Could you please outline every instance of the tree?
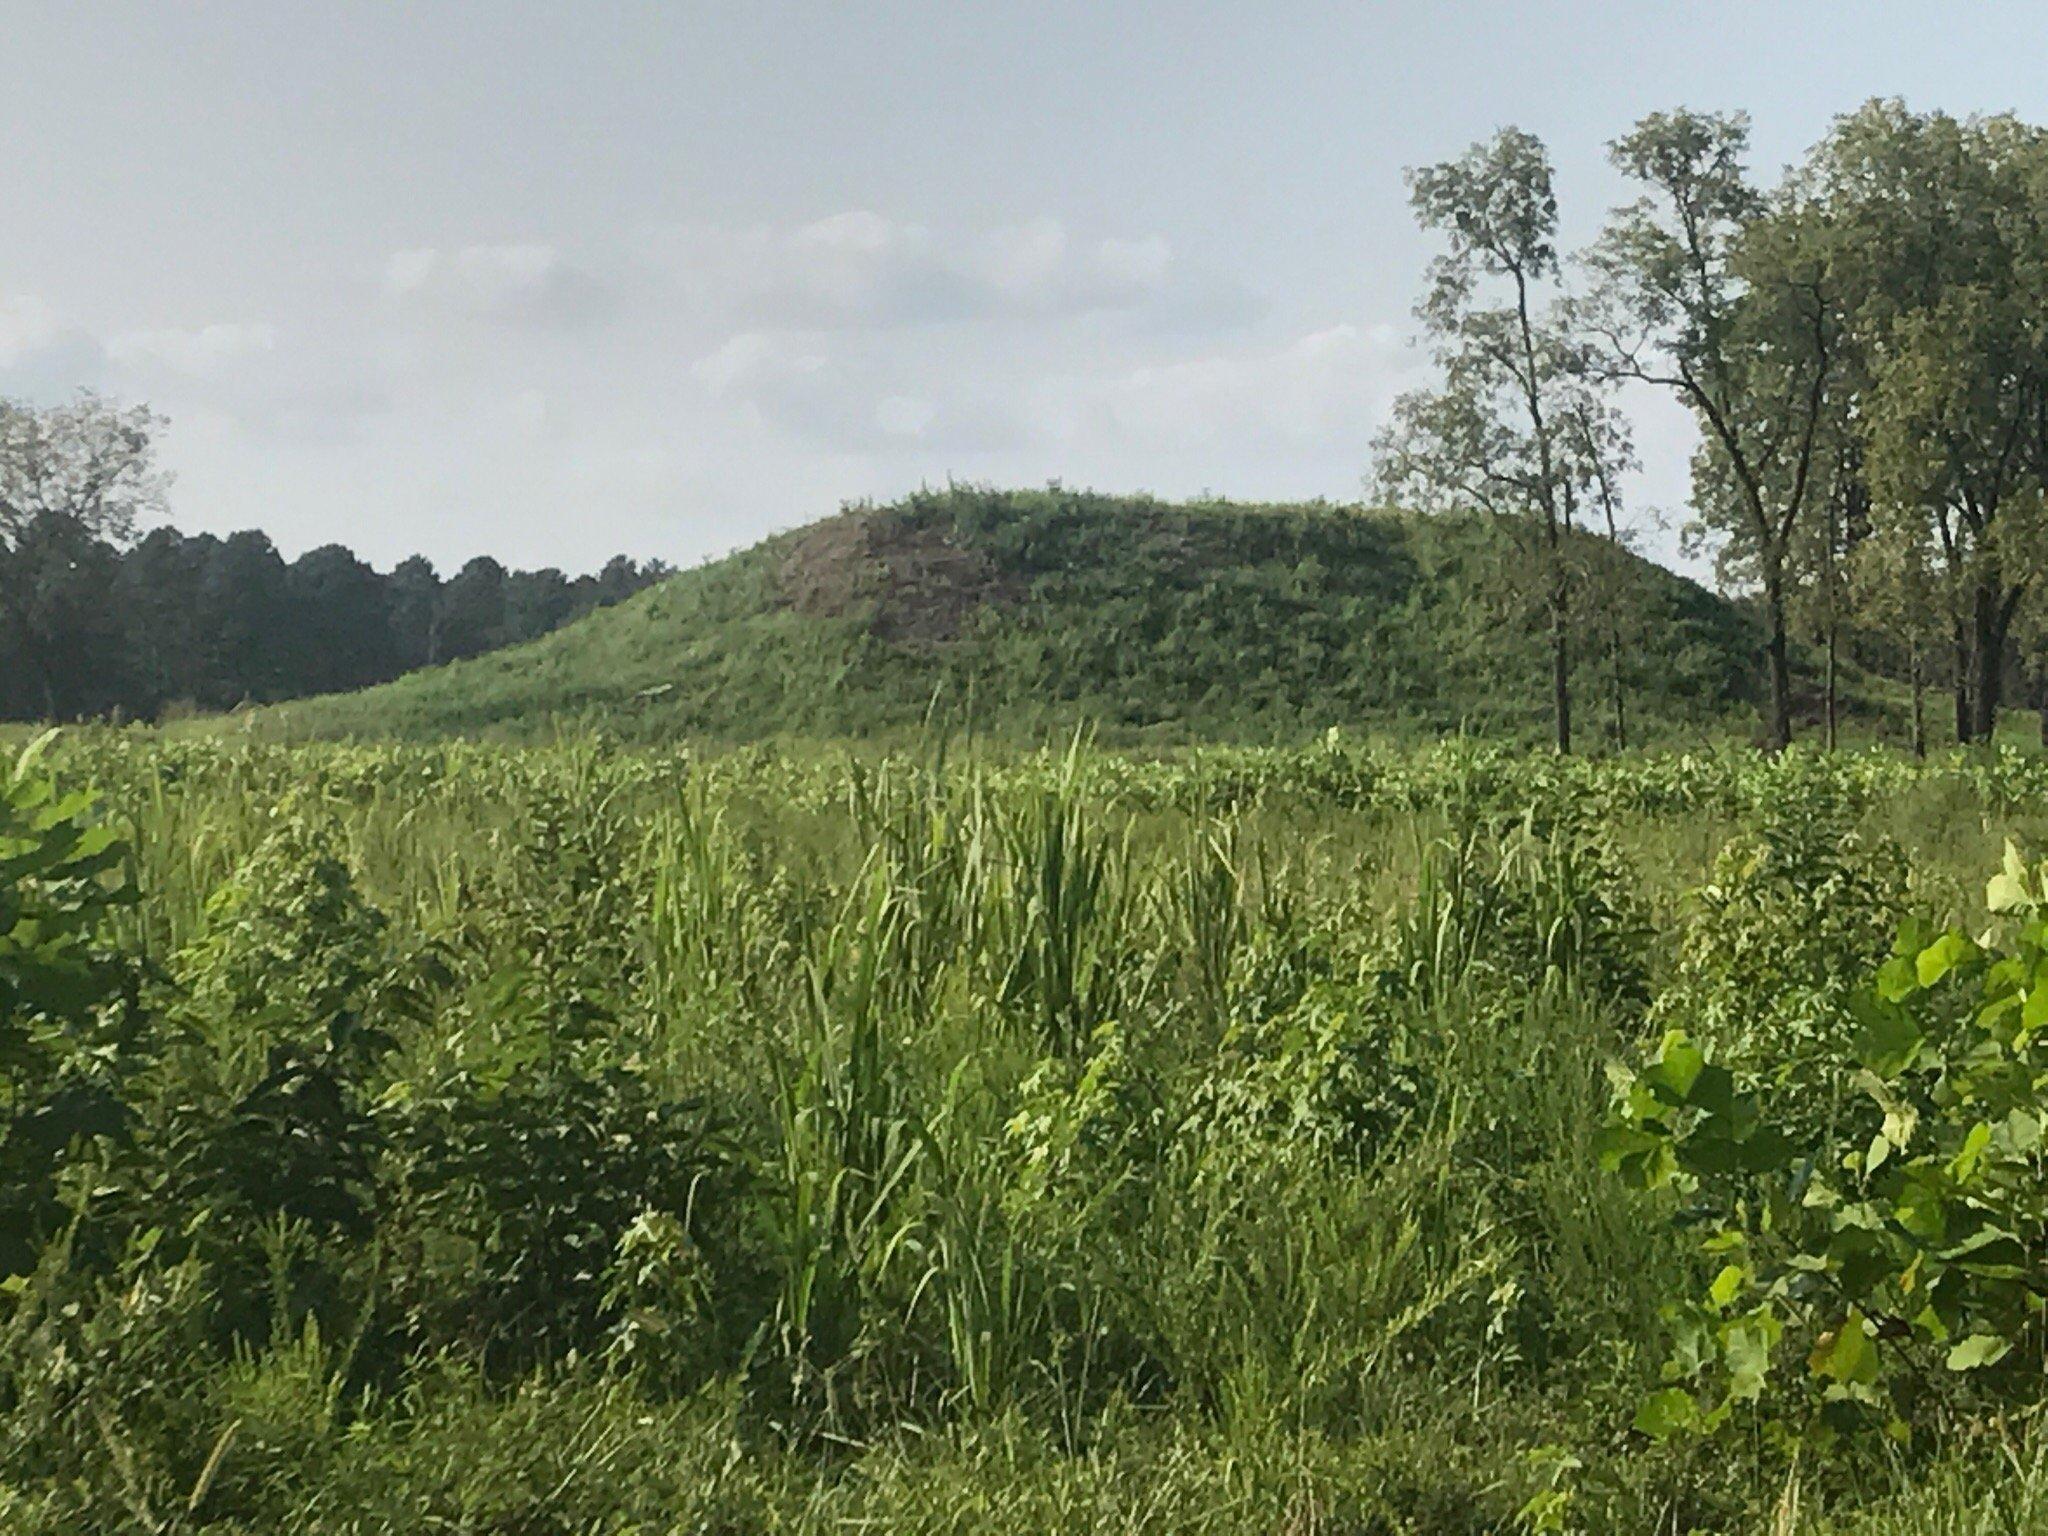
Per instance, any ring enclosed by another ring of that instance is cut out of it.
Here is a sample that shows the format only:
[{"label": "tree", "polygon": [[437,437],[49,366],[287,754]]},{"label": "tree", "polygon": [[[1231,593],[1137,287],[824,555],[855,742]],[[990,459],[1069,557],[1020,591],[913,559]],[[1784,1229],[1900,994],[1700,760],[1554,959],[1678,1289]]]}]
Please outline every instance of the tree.
[{"label": "tree", "polygon": [[1810,160],[1808,175],[1841,229],[1842,268],[1857,298],[1854,337],[1864,387],[1860,425],[1871,485],[1887,516],[1919,522],[1940,552],[1951,595],[1959,740],[1988,738],[1996,724],[2015,619],[2044,562],[2043,482],[2048,468],[2048,347],[2042,311],[2048,295],[2048,135],[2008,116],[1961,121],[1942,113],[1912,114],[1896,101],[1874,101],[1840,120]]},{"label": "tree", "polygon": [[1817,494],[1820,515],[1807,519],[1789,555],[1805,626],[1818,637],[1823,651],[1823,724],[1825,745],[1832,751],[1838,744],[1840,664],[1844,633],[1852,615],[1850,567],[1857,547],[1871,532],[1870,497],[1863,472],[1861,442],[1851,430],[1831,433],[1833,448],[1822,469],[1826,480]]},{"label": "tree", "polygon": [[506,578],[504,598],[504,643],[517,643],[548,633],[568,620],[574,614],[574,598],[567,579],[560,570],[550,567],[532,571],[512,572]]},{"label": "tree", "polygon": [[1537,138],[1511,127],[1452,161],[1409,172],[1410,198],[1421,227],[1442,234],[1448,247],[1431,265],[1427,295],[1417,310],[1444,376],[1440,388],[1404,395],[1375,449],[1375,479],[1388,498],[1484,510],[1536,531],[1539,577],[1549,624],[1555,741],[1560,753],[1572,748],[1570,531],[1577,495],[1586,475],[1558,426],[1567,395],[1584,387],[1581,361],[1566,340],[1557,303],[1556,203],[1548,154]]},{"label": "tree", "polygon": [[197,699],[206,659],[206,644],[197,627],[203,548],[199,541],[189,540],[167,525],[152,530],[122,556],[115,586],[131,691],[124,703],[137,716],[153,716],[173,699]]},{"label": "tree", "polygon": [[1623,616],[1632,609],[1631,595],[1639,585],[1637,565],[1629,554],[1629,536],[1622,524],[1622,476],[1638,466],[1628,421],[1595,390],[1582,386],[1567,393],[1559,416],[1562,436],[1570,458],[1584,476],[1584,499],[1598,516],[1606,539],[1597,556],[1583,562],[1582,575],[1589,609],[1598,616],[1607,653],[1613,743],[1619,751],[1629,746],[1627,699],[1630,672],[1629,651],[1642,641],[1640,614],[1633,622]]},{"label": "tree", "polygon": [[200,627],[208,642],[206,702],[225,708],[247,701],[266,702],[289,696],[288,642],[294,626],[288,568],[270,539],[259,531],[243,529],[222,540],[208,540],[200,585]]},{"label": "tree", "polygon": [[286,687],[291,694],[344,691],[384,680],[394,673],[387,588],[384,579],[344,546],[331,543],[305,552],[287,568],[287,587],[296,617],[291,652],[282,659],[287,665]]},{"label": "tree", "polygon": [[1638,200],[1616,211],[1591,258],[1601,286],[1587,316],[1604,341],[1603,367],[1611,378],[1645,381],[1675,391],[1700,424],[1704,446],[1695,461],[1697,514],[1756,579],[1765,613],[1770,745],[1782,749],[1792,734],[1786,567],[1793,540],[1811,511],[1831,413],[1839,409],[1840,325],[1832,268],[1834,249],[1825,212],[1792,183],[1770,198],[1750,185],[1743,163],[1749,138],[1746,116],[1678,112],[1651,114],[1609,148],[1615,166],[1646,189]]},{"label": "tree", "polygon": [[441,659],[441,630],[443,618],[443,586],[431,561],[415,555],[397,564],[386,580],[389,593],[389,618],[397,667],[400,671],[437,664]]},{"label": "tree", "polygon": [[1942,580],[1936,568],[1938,555],[1925,538],[1925,529],[1908,520],[1875,521],[1869,536],[1857,543],[1848,559],[1850,601],[1864,622],[1893,645],[1903,645],[1912,699],[1910,741],[1915,756],[1925,756],[1927,745],[1924,704],[1927,656],[1939,642],[1945,608]]},{"label": "tree", "polygon": [[162,423],[146,406],[118,406],[86,391],[66,403],[45,407],[0,398],[0,638],[33,676],[44,714],[59,714],[58,682],[66,645],[75,643],[59,622],[74,605],[53,599],[66,588],[95,544],[121,547],[132,541],[138,519],[161,508],[165,478],[154,465],[154,435]]},{"label": "tree", "polygon": [[443,643],[445,656],[451,660],[472,657],[504,643],[506,570],[498,561],[485,555],[469,560],[443,588]]}]

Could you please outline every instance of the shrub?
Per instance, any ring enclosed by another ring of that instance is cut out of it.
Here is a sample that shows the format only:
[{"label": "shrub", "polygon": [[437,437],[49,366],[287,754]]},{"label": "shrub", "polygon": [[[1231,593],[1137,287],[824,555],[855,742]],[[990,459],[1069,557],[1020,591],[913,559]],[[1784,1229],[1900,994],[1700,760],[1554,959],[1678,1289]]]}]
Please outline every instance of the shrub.
[{"label": "shrub", "polygon": [[[1919,1427],[1953,1423],[1974,1405],[2021,1408],[2039,1401],[2043,1311],[2039,1263],[2048,1246],[2048,1181],[2042,1155],[2048,1120],[2048,866],[2030,870],[2011,847],[1987,897],[2004,930],[1978,940],[1909,923],[1871,985],[1854,996],[1855,1036],[1819,1045],[1824,1072],[1787,1084],[1774,1071],[1716,1063],[1680,1030],[1667,1035],[1655,1060],[1631,1079],[1601,1142],[1602,1163],[1639,1187],[1676,1189],[1709,1228],[1703,1247],[1716,1269],[1703,1297],[1674,1304],[1677,1348],[1665,1372],[1671,1384],[1644,1403],[1637,1426],[1653,1434],[1718,1427],[1749,1403],[1801,1434],[1881,1429],[1903,1440]],[[1824,1115],[1802,1100],[1815,1094],[1831,1101]]]}]

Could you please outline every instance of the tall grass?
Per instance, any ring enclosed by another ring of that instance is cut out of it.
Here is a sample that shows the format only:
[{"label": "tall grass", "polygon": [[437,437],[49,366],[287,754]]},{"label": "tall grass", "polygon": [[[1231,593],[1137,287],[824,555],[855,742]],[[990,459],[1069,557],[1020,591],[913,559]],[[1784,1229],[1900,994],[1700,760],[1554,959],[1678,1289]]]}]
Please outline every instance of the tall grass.
[{"label": "tall grass", "polygon": [[[155,1037],[128,1084],[134,1134],[80,1170],[65,1232],[0,1306],[0,1528],[196,1530],[1286,1530],[1977,1530],[2036,1518],[2044,1480],[2026,1437],[1911,1448],[1885,1464],[1818,1468],[1760,1440],[1710,1452],[1631,1438],[1633,1407],[1658,1378],[1655,1310],[1696,1264],[1653,1201],[1598,1175],[1589,1150],[1619,1060],[1678,996],[1739,1010],[1741,979],[1679,972],[1719,842],[1826,795],[1869,847],[1897,844],[1929,904],[1963,900],[1981,838],[2031,829],[2048,777],[2006,762],[1632,760],[1571,766],[1466,746],[1133,760],[1086,746],[1025,758],[927,752],[872,760],[624,752],[576,738],[537,749],[220,747],[89,736],[60,746],[61,772],[100,784],[146,896],[115,920]],[[318,1176],[305,1186],[234,1176],[252,1160]]]}]

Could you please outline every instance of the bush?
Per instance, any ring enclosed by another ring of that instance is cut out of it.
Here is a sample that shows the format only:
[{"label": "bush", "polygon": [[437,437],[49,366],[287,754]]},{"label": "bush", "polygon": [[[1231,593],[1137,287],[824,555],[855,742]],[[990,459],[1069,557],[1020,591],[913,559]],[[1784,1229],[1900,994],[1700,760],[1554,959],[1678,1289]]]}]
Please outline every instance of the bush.
[{"label": "bush", "polygon": [[2048,1179],[2042,1159],[2048,1100],[2048,865],[2031,871],[2009,845],[2004,870],[1990,883],[1988,903],[2004,924],[1983,942],[1909,923],[1872,983],[1853,997],[1854,1038],[1817,1043],[1822,1071],[1788,1084],[1770,1070],[1716,1063],[1680,1030],[1667,1034],[1656,1060],[1631,1079],[1602,1141],[1602,1163],[1642,1188],[1675,1188],[1687,1202],[1684,1220],[1705,1219],[1714,1274],[1703,1296],[1674,1303],[1677,1349],[1666,1372],[1671,1384],[1644,1403],[1637,1425],[1654,1434],[1719,1427],[1749,1403],[1801,1435],[1881,1431],[1903,1440],[1923,1429],[1953,1426],[1975,1409],[2024,1408],[2038,1401],[2043,1308],[2037,1275],[2048,1240]]}]

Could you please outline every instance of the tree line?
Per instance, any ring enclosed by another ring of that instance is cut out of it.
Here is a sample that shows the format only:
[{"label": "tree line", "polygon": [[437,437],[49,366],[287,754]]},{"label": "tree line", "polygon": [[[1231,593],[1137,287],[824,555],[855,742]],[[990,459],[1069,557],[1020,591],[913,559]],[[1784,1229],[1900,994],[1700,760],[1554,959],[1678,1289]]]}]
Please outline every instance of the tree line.
[{"label": "tree line", "polygon": [[211,710],[368,686],[404,672],[535,638],[594,609],[620,601],[670,573],[666,564],[614,556],[595,574],[571,577],[556,569],[509,570],[490,556],[474,558],[446,580],[417,555],[381,573],[340,544],[324,544],[288,561],[261,531],[188,535],[163,525],[140,534],[138,523],[162,510],[164,482],[152,455],[160,417],[84,394],[55,407],[0,401],[0,719],[155,718],[178,707]]},{"label": "tree line", "polygon": [[1510,127],[1453,160],[1409,173],[1418,222],[1442,239],[1418,313],[1439,367],[1439,382],[1403,397],[1375,448],[1375,483],[1390,500],[1486,508],[1526,533],[1531,590],[1548,619],[1556,746],[1570,751],[1583,650],[1618,672],[1633,641],[1604,615],[1597,561],[1575,529],[1623,541],[1616,485],[1633,460],[1624,390],[1666,390],[1699,425],[1689,533],[1716,549],[1723,579],[1753,597],[1762,620],[1767,743],[1789,743],[1795,722],[1794,636],[1819,651],[1823,728],[1834,737],[1839,661],[1847,644],[1912,685],[1914,746],[1925,750],[1925,690],[1950,689],[1958,741],[1987,740],[2017,686],[2048,704],[2040,587],[2048,545],[2048,132],[2008,115],[1964,119],[1877,99],[1841,117],[1799,163],[1768,184],[1750,174],[1746,116],[1679,111],[1651,114],[1608,147],[1611,161],[1637,190],[1584,252],[1562,253],[1551,161],[1537,137]]}]

